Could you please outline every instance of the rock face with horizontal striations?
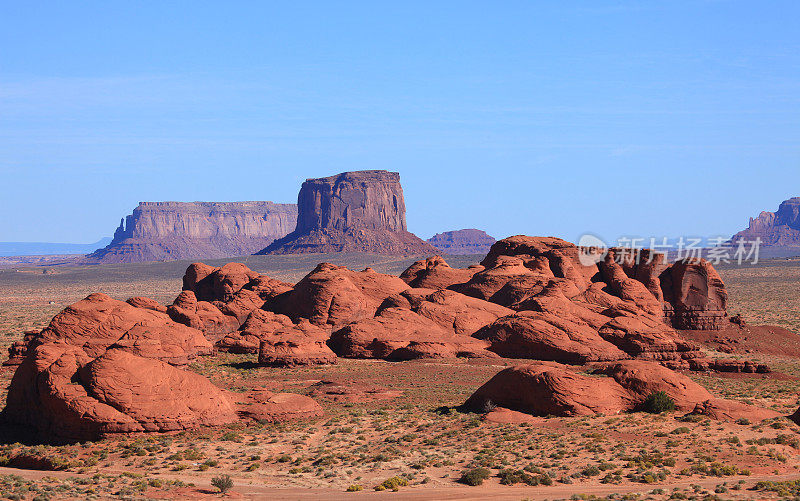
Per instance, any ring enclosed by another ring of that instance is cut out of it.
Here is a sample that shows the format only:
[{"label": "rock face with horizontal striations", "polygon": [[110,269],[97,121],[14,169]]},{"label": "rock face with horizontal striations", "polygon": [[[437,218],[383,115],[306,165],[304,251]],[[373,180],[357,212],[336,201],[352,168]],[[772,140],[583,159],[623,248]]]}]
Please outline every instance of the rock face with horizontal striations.
[{"label": "rock face with horizontal striations", "polygon": [[116,231],[111,244],[88,255],[84,260],[91,263],[118,263],[207,258],[217,258],[250,255],[291,231],[296,226],[297,208],[295,204],[280,204],[264,201],[248,201],[244,202],[141,202],[131,215],[127,216]]},{"label": "rock face with horizontal striations", "polygon": [[437,249],[407,231],[403,193],[398,173],[379,170],[347,172],[330,177],[306,180],[302,185],[298,198],[298,216],[296,229],[292,233],[263,249],[258,254],[326,253],[331,252],[361,252],[392,255],[402,255],[437,254]]},{"label": "rock face with horizontal striations", "polygon": [[733,244],[737,244],[741,241],[751,242],[760,237],[761,245],[774,246],[800,246],[800,197],[794,197],[781,203],[776,212],[761,212],[757,218],[750,218],[748,228],[735,234],[731,239]]},{"label": "rock face with horizontal striations", "polygon": [[477,229],[462,229],[460,230],[450,231],[439,233],[428,239],[428,242],[445,254],[456,255],[487,254],[496,240],[485,232]]}]

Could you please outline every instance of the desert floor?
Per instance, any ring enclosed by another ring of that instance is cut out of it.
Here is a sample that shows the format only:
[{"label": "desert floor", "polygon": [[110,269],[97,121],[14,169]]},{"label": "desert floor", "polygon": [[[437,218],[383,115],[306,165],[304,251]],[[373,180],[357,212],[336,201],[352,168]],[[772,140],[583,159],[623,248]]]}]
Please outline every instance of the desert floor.
[{"label": "desert floor", "polygon": [[[99,442],[57,446],[18,443],[8,432],[0,449],[0,463],[20,468],[0,468],[0,497],[34,499],[88,498],[165,499],[219,497],[210,483],[213,476],[229,473],[235,484],[227,497],[262,499],[355,499],[392,496],[410,499],[596,499],[773,499],[800,496],[800,441],[800,427],[784,418],[758,423],[745,420],[728,423],[674,413],[655,415],[642,413],[586,418],[535,418],[524,424],[494,424],[455,409],[479,386],[504,367],[521,362],[507,359],[391,362],[341,359],[337,365],[284,369],[256,368],[254,355],[219,355],[199,360],[190,367],[226,389],[243,392],[256,387],[306,394],[320,381],[335,381],[374,391],[352,401],[318,397],[327,414],[322,419],[284,424],[241,424],[169,435],[144,435],[110,438]],[[104,292],[119,299],[141,294],[169,304],[179,291],[186,262],[85,267],[61,267],[0,270],[0,347],[4,349],[27,329],[42,328],[60,309],[92,292]],[[750,324],[771,323],[800,333],[800,259],[775,259],[752,266],[719,266],[730,296],[729,314],[740,313]],[[800,359],[754,351],[737,355],[770,364],[772,374],[688,374],[718,396],[737,399],[790,414],[798,408]],[[240,259],[254,270],[294,282],[322,261],[398,274],[413,261],[363,255],[310,256],[252,256]],[[493,474],[481,486],[468,486],[458,482],[464,470],[485,467]],[[399,493],[373,489],[392,477],[400,478]],[[3,400],[14,369],[4,368],[0,373]],[[478,255],[447,259],[456,267],[479,261]],[[501,484],[523,478],[540,485]]]}]

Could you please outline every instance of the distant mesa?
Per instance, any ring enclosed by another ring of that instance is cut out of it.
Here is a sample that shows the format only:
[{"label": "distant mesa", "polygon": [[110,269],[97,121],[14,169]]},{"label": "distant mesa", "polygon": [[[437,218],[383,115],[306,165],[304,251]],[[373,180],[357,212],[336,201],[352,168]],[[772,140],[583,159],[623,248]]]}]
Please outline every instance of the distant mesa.
[{"label": "distant mesa", "polygon": [[381,170],[368,170],[342,173],[334,176],[305,180],[298,196],[298,212],[297,225],[294,231],[263,249],[258,254],[327,253],[338,252],[358,252],[393,255],[410,255],[437,254],[438,250],[407,230],[403,192],[398,173]]},{"label": "distant mesa", "polygon": [[750,242],[760,237],[762,245],[779,247],[783,246],[787,247],[800,246],[800,197],[794,197],[781,203],[776,212],[761,212],[757,218],[750,218],[748,228],[735,234],[730,240],[734,243],[744,240]]},{"label": "distant mesa", "polygon": [[137,208],[121,222],[111,243],[106,247],[87,255],[86,261],[90,263],[115,263],[191,259],[207,259],[249,255],[290,232],[297,222],[297,207],[293,204],[279,204],[267,201],[221,202],[170,202],[141,202]]},{"label": "distant mesa", "polygon": [[460,229],[462,230],[448,231],[439,233],[428,239],[428,242],[444,254],[457,255],[487,254],[496,240],[485,232],[477,229]]}]

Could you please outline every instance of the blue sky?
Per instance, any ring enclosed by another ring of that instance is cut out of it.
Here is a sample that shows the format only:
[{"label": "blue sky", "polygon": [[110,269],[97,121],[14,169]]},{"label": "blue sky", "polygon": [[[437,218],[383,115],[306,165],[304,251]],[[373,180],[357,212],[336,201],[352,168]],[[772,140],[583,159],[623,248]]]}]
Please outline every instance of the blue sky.
[{"label": "blue sky", "polygon": [[410,229],[425,238],[439,231],[476,226],[499,238],[510,234],[553,235],[575,240],[586,231],[611,239],[621,236],[728,235],[746,226],[747,219],[800,192],[800,3],[792,1],[548,2],[24,2],[0,0],[0,14],[0,241],[91,242],[111,234],[121,218],[144,200],[263,200],[294,202],[302,180],[350,170],[385,169],[401,172]]}]

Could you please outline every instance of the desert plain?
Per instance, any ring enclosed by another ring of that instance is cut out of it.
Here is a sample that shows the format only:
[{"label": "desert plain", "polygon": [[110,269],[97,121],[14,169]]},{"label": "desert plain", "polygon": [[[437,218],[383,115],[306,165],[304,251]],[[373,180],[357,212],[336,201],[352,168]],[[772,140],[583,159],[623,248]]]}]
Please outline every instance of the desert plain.
[{"label": "desert plain", "polygon": [[[220,496],[211,479],[226,474],[234,481],[225,497],[249,499],[356,499],[392,496],[413,499],[782,499],[800,496],[800,427],[784,416],[759,422],[747,420],[723,421],[677,411],[658,414],[635,412],[612,415],[564,417],[533,416],[521,423],[488,422],[479,415],[458,408],[479,387],[500,370],[527,361],[510,359],[425,359],[402,361],[339,358],[337,364],[276,368],[258,366],[256,354],[219,353],[213,357],[199,357],[188,368],[209,378],[216,385],[237,393],[263,387],[278,392],[313,394],[324,410],[324,417],[280,423],[243,422],[175,433],[135,434],[61,445],[50,445],[21,437],[13,429],[2,430],[0,494],[7,499],[202,499]],[[42,329],[57,312],[95,291],[120,299],[143,295],[169,305],[181,287],[181,277],[189,261],[112,265],[8,269],[0,271],[0,336],[4,349],[29,329]],[[714,395],[756,405],[787,416],[797,410],[800,374],[799,348],[757,339],[719,340],[713,332],[697,336],[709,356],[746,359],[770,365],[771,373],[684,372]],[[800,258],[779,258],[745,266],[717,265],[729,293],[728,313],[753,324],[772,324],[800,333]],[[261,273],[293,284],[322,262],[398,275],[416,259],[342,253],[295,256],[251,256],[207,262],[215,267],[236,260]],[[482,256],[447,256],[451,266],[462,268],[480,261]],[[321,391],[327,381],[364,391],[345,392]],[[488,473],[480,485],[471,486],[465,477],[484,468]],[[3,400],[15,368],[7,367],[1,371]]]}]

